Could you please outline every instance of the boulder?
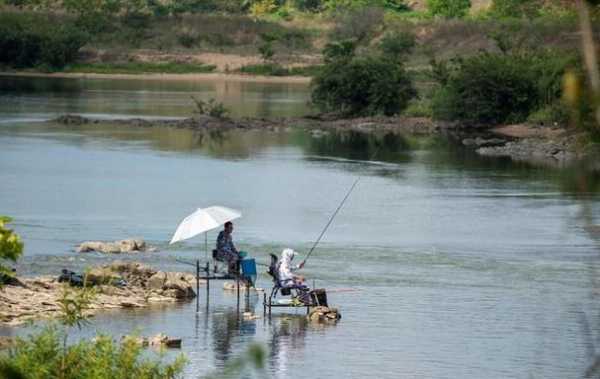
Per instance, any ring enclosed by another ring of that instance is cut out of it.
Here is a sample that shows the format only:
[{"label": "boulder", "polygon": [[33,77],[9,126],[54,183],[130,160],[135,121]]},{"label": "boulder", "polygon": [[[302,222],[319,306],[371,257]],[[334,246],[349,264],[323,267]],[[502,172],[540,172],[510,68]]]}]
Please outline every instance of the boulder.
[{"label": "boulder", "polygon": [[179,299],[185,299],[194,298],[196,295],[193,289],[192,282],[188,281],[190,276],[187,274],[172,272],[167,273],[160,271],[149,278],[146,284],[146,288],[162,293],[163,296],[171,297]]},{"label": "boulder", "polygon": [[182,341],[181,339],[177,339],[171,338],[162,333],[148,339],[148,343],[150,346],[163,347],[177,348],[181,348]]},{"label": "boulder", "polygon": [[167,278],[167,276],[165,272],[159,271],[149,278],[146,287],[149,289],[158,291],[162,291]]},{"label": "boulder", "polygon": [[341,317],[341,315],[337,309],[323,306],[319,306],[312,308],[307,317],[309,321],[316,322],[337,322]]},{"label": "boulder", "polygon": [[115,274],[112,270],[106,267],[96,267],[89,271],[86,275],[86,279],[88,283],[95,285],[99,285],[110,284],[117,280],[121,279],[119,275]]},{"label": "boulder", "polygon": [[147,251],[147,247],[145,241],[138,239],[127,239],[113,242],[89,241],[81,243],[77,249],[77,252],[82,253],[95,251],[110,254],[131,253],[143,251]]}]

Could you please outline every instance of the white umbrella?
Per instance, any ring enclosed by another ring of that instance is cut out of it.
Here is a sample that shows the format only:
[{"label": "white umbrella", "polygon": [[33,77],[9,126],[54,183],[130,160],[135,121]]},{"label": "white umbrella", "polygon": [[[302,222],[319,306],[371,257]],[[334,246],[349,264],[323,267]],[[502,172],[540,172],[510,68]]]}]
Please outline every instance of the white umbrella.
[{"label": "white umbrella", "polygon": [[194,212],[188,216],[180,223],[171,240],[170,244],[191,238],[197,235],[216,228],[228,222],[241,217],[241,212],[222,206],[213,206],[206,208],[199,208]]}]

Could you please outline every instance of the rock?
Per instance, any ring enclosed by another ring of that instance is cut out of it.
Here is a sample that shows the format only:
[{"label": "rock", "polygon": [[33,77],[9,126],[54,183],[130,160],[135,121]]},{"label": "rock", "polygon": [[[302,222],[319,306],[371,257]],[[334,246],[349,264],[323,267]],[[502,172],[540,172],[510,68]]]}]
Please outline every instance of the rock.
[{"label": "rock", "polygon": [[78,115],[71,115],[67,114],[61,116],[54,120],[56,122],[67,125],[80,125],[89,123],[90,121],[89,119]]},{"label": "rock", "polygon": [[149,278],[146,284],[146,288],[162,293],[163,296],[173,297],[179,299],[194,298],[196,295],[192,287],[192,283],[188,281],[189,277],[189,274],[177,273],[167,273],[160,271]]},{"label": "rock", "polygon": [[475,140],[475,145],[479,147],[480,147],[501,146],[505,144],[506,144],[506,140],[498,138],[482,139],[484,138],[477,137]]},{"label": "rock", "polygon": [[98,267],[90,270],[87,274],[86,279],[90,284],[97,285],[110,284],[117,280],[121,278],[113,272],[110,268],[102,267]]},{"label": "rock", "polygon": [[112,242],[90,241],[81,243],[77,249],[77,253],[82,253],[96,251],[108,254],[133,253],[134,252],[146,251],[147,247],[145,241],[138,239],[128,239]]},{"label": "rock", "polygon": [[178,339],[170,338],[164,334],[160,333],[153,337],[148,340],[148,345],[150,346],[161,347],[180,348],[182,343],[182,339]]},{"label": "rock", "polygon": [[339,312],[336,308],[331,308],[323,306],[319,306],[312,308],[307,317],[309,321],[316,322],[337,322],[341,318],[341,314]]},{"label": "rock", "polygon": [[[187,273],[181,273],[159,272],[141,263],[116,261],[109,265],[96,267],[88,272],[88,281],[97,285],[97,293],[89,307],[88,312],[93,313],[103,309],[147,307],[151,302],[175,302],[179,300],[194,298],[196,295],[194,291],[195,282],[188,281],[194,277]],[[59,313],[58,301],[63,291],[63,283],[58,283],[55,276],[41,276],[34,278],[22,278],[23,286],[4,286],[0,298],[0,322],[6,325],[17,325],[31,319],[51,316],[55,316]]]},{"label": "rock", "polygon": [[462,144],[465,146],[475,146],[476,144],[476,140],[472,138],[467,138],[462,140]]},{"label": "rock", "polygon": [[160,291],[162,290],[166,280],[167,276],[165,272],[159,271],[149,278],[147,284],[147,288],[150,289]]}]

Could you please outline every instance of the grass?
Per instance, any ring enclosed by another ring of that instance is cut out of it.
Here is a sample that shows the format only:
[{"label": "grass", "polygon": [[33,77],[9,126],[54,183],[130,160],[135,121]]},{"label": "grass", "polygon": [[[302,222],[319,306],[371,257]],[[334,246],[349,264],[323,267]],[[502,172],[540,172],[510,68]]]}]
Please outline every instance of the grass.
[{"label": "grass", "polygon": [[212,65],[183,63],[158,63],[136,62],[129,62],[125,63],[82,63],[69,65],[62,71],[69,73],[87,73],[110,74],[138,74],[157,73],[174,74],[197,73],[209,73],[214,71],[216,67]]},{"label": "grass", "polygon": [[276,63],[264,63],[266,64],[247,65],[240,68],[239,72],[245,74],[267,76],[304,76],[311,77],[317,74],[321,68],[321,65],[316,65],[300,67],[295,67],[287,68]]}]

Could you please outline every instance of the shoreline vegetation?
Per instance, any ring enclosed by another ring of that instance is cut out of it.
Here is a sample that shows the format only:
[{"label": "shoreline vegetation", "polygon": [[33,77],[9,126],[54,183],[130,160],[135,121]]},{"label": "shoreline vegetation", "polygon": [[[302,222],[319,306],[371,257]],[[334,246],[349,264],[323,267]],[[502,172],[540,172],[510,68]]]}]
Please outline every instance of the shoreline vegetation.
[{"label": "shoreline vegetation", "polygon": [[91,78],[197,80],[214,79],[250,81],[311,83],[312,103],[325,113],[338,113],[339,119],[379,115],[432,118],[438,121],[456,122],[473,129],[526,123],[544,127],[582,130],[590,141],[600,141],[600,112],[596,112],[598,100],[588,57],[580,51],[581,35],[600,35],[600,5],[589,4],[590,27],[587,34],[581,30],[581,12],[574,3],[557,0],[416,0],[348,0],[152,1],[91,0],[73,1],[0,0],[0,71],[13,71],[8,75]]}]

